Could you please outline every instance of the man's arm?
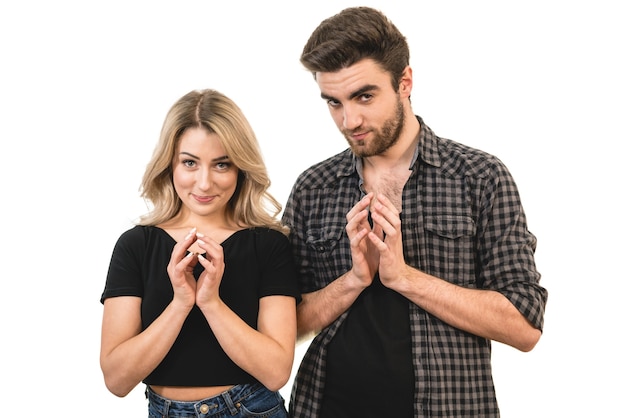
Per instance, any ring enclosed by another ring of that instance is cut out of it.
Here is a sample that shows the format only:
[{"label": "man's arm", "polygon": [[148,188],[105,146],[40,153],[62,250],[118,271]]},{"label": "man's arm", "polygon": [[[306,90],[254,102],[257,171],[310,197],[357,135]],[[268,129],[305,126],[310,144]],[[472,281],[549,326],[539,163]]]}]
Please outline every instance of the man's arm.
[{"label": "man's arm", "polygon": [[298,340],[306,339],[310,338],[318,333],[324,328],[329,325],[350,307],[365,287],[356,280],[351,271],[349,271],[325,287],[317,291],[305,294],[302,294],[302,299],[297,308],[297,318]]},{"label": "man's arm", "polygon": [[533,326],[505,296],[497,291],[465,288],[427,274],[406,265],[405,272],[397,279],[385,284],[397,291],[422,308],[450,325],[470,333],[506,344],[525,352],[533,349],[541,335],[541,331]]},{"label": "man's arm", "polygon": [[325,287],[314,292],[303,294],[302,300],[297,309],[298,325],[298,339],[310,338],[311,334],[316,334],[335,320],[351,306],[363,290],[371,284],[378,267],[378,250],[370,241],[365,238],[369,233],[382,238],[382,228],[377,226],[371,227],[368,220],[368,208],[374,195],[368,194],[351,209],[347,215],[346,232],[350,240],[350,245],[352,260],[352,269],[336,279]]},{"label": "man's arm", "polygon": [[379,274],[382,284],[400,293],[422,308],[450,325],[470,333],[506,344],[523,351],[530,351],[540,339],[541,331],[533,326],[504,295],[494,290],[472,289],[464,288],[436,277],[429,275],[406,264],[403,253],[400,219],[398,211],[385,196],[378,195],[378,201],[373,205],[372,216],[374,223],[380,225],[385,233],[384,241],[379,235],[369,233],[368,238],[377,248],[380,254]]}]

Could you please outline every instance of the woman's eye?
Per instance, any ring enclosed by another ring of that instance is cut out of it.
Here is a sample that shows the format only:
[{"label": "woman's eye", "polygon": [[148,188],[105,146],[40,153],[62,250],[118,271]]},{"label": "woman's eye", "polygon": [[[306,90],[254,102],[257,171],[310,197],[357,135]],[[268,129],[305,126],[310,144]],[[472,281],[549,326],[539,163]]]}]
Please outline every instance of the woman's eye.
[{"label": "woman's eye", "polygon": [[195,161],[191,160],[183,160],[182,163],[184,166],[189,167],[194,167],[195,165]]},{"label": "woman's eye", "polygon": [[228,169],[231,165],[231,163],[225,162],[220,162],[216,164],[216,168],[223,171]]}]

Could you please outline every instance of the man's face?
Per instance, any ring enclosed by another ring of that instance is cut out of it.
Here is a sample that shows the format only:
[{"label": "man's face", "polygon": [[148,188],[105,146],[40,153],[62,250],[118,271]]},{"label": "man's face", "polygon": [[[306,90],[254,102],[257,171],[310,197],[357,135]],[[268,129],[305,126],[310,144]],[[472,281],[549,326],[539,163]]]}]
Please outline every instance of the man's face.
[{"label": "man's face", "polygon": [[380,68],[373,60],[365,59],[347,68],[342,69],[336,72],[321,72],[316,74],[316,79],[321,91],[322,98],[326,100],[333,120],[348,142],[353,151],[357,156],[364,157],[374,156],[382,154],[397,142],[404,126],[404,106],[396,87],[391,85],[391,76]]}]

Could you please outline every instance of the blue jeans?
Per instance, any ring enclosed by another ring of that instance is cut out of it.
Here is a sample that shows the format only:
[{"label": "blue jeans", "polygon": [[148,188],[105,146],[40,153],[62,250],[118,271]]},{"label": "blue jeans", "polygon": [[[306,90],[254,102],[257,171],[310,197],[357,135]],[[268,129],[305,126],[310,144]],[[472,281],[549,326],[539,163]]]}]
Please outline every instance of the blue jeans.
[{"label": "blue jeans", "polygon": [[149,385],[146,389],[146,396],[148,400],[149,418],[218,418],[222,417],[237,418],[252,417],[275,418],[288,418],[284,400],[279,392],[272,392],[259,383],[237,385],[219,395],[197,401],[186,402],[173,400],[162,397],[151,390]]}]

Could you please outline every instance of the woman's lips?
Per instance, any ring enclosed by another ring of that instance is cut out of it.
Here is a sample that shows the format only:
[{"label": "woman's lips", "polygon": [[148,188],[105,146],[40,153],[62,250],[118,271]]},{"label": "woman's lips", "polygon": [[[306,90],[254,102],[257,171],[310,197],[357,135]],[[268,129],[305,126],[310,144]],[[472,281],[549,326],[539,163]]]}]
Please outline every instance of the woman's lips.
[{"label": "woman's lips", "polygon": [[195,200],[201,203],[207,203],[211,202],[214,198],[213,196],[202,196],[196,195],[194,194],[193,196]]}]

